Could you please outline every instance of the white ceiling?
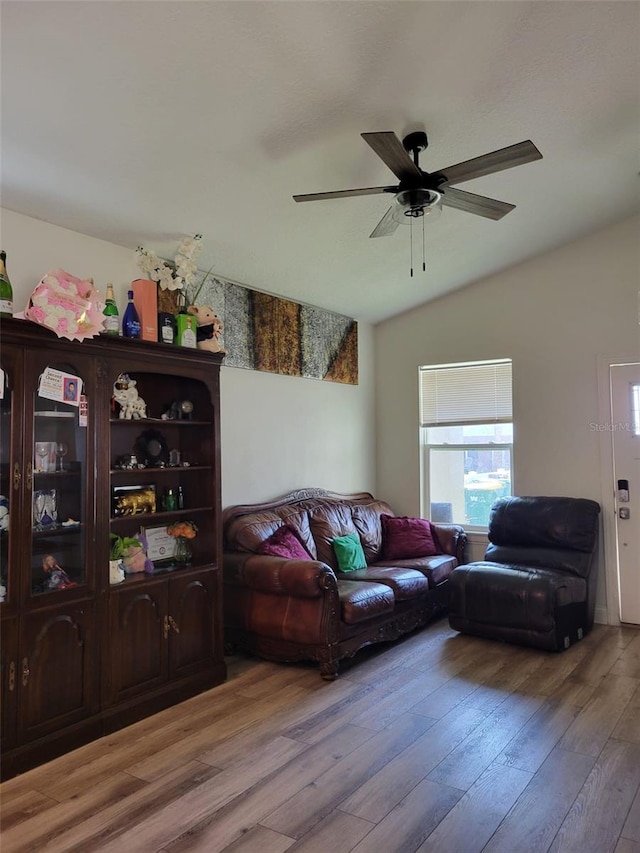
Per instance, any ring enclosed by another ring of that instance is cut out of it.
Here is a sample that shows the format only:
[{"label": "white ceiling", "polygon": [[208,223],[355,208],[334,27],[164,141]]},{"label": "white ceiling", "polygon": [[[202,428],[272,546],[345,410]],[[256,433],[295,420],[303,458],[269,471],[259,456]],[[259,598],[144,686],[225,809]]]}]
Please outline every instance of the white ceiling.
[{"label": "white ceiling", "polygon": [[[634,213],[640,206],[640,6],[639,2],[542,2],[538,0],[387,2],[272,2],[174,2],[2,2],[2,206],[134,249],[139,243],[172,258],[182,235],[201,231],[205,239],[199,266],[250,286],[374,323]],[[414,278],[409,278],[409,226],[401,226],[392,237],[368,239],[391,197],[379,195],[295,204],[291,195],[392,184],[398,181],[360,136],[363,131],[394,131],[398,136],[425,127],[431,141],[419,164],[431,171],[531,138],[545,159],[458,186],[518,205],[499,223],[450,208],[426,228],[427,272],[421,270],[422,231],[414,231]]]}]

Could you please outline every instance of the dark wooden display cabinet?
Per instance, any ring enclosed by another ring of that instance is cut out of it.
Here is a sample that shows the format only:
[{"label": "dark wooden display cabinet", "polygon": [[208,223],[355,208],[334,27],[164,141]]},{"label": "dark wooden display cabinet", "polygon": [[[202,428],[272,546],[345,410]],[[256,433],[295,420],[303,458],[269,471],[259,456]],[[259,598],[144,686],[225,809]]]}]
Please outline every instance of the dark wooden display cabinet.
[{"label": "dark wooden display cabinet", "polygon": [[[6,778],[225,680],[222,624],[219,387],[221,355],[140,341],[106,338],[71,343],[26,320],[1,320],[0,491],[9,507],[9,523],[0,527],[0,585],[2,712],[2,778]],[[110,534],[143,538],[153,559],[142,572],[127,573],[123,582],[110,583]],[[132,383],[147,406],[142,418],[119,418],[120,406],[113,401],[114,384],[123,385],[122,376]],[[166,536],[168,525],[188,520],[198,530],[186,556],[175,552],[175,540]],[[79,384],[83,396],[67,403],[61,390],[66,376]]]}]

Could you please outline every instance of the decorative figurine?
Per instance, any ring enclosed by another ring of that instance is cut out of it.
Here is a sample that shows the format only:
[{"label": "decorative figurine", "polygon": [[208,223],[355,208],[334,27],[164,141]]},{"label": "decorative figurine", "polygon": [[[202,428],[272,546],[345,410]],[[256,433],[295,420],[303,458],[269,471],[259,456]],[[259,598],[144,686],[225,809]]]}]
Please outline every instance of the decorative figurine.
[{"label": "decorative figurine", "polygon": [[136,386],[138,382],[130,378],[128,374],[120,374],[114,383],[113,392],[113,400],[120,406],[119,419],[139,419],[146,418],[147,414],[145,401],[140,397]]},{"label": "decorative figurine", "polygon": [[142,487],[132,492],[114,496],[115,500],[114,515],[118,516],[125,515],[133,515],[141,513],[156,513],[156,497],[155,490],[151,487]]},{"label": "decorative figurine", "polygon": [[191,420],[193,414],[194,406],[192,400],[174,400],[168,407],[161,417],[164,420]]},{"label": "decorative figurine", "polygon": [[50,554],[44,557],[42,561],[42,566],[47,578],[46,584],[49,589],[54,590],[60,590],[77,586],[77,583],[72,581],[62,567],[58,564],[56,558]]}]

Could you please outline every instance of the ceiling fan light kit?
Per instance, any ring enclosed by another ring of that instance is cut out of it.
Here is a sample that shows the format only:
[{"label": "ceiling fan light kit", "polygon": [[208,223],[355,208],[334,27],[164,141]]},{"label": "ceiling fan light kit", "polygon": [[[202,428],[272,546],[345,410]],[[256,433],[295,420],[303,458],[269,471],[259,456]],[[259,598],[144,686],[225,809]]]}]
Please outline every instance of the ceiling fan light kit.
[{"label": "ceiling fan light kit", "polygon": [[400,181],[397,186],[385,186],[292,196],[296,202],[331,199],[343,197],[389,193],[394,195],[393,202],[369,237],[391,236],[400,224],[423,218],[423,253],[424,249],[424,217],[428,215],[435,219],[444,205],[497,221],[513,210],[515,205],[454,188],[453,185],[541,159],[542,155],[530,139],[430,173],[420,169],[418,155],[428,147],[427,134],[419,131],[408,134],[401,142],[394,132],[361,133],[363,138]]},{"label": "ceiling fan light kit", "polygon": [[401,190],[395,196],[393,201],[394,209],[394,216],[401,224],[407,222],[409,218],[417,218],[429,215],[433,219],[440,215],[442,208],[442,194],[434,190],[418,188],[409,190]]}]

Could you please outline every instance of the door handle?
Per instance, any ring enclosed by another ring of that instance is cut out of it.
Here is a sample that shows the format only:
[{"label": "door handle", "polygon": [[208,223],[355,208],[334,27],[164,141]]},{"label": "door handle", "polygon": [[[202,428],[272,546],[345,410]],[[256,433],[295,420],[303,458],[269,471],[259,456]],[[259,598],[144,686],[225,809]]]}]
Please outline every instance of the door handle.
[{"label": "door handle", "polygon": [[13,486],[14,490],[18,491],[20,487],[21,479],[21,473],[20,464],[15,461],[13,471]]},{"label": "door handle", "polygon": [[28,663],[28,657],[24,657],[22,664],[22,686],[25,687],[27,686],[30,674],[30,671]]},{"label": "door handle", "polygon": [[9,692],[11,692],[15,689],[16,673],[16,666],[15,661],[11,661],[9,665],[8,688]]},{"label": "door handle", "polygon": [[175,633],[179,634],[180,632],[179,628],[173,617],[169,615],[168,617],[168,621],[170,626],[175,632]]}]

